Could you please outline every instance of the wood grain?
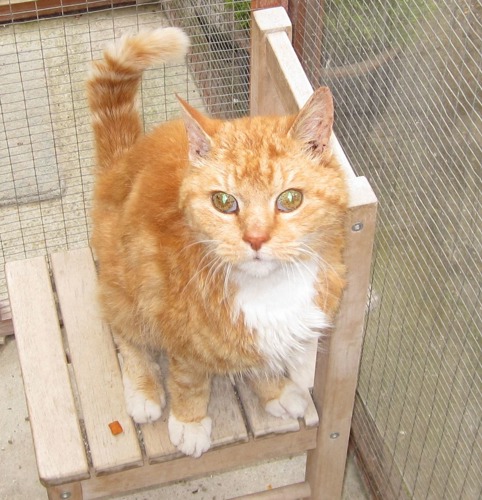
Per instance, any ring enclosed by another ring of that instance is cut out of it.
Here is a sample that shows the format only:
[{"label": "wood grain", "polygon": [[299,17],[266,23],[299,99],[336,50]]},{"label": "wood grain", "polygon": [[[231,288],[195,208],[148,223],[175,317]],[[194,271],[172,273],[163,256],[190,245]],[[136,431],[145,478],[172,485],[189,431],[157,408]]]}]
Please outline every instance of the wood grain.
[{"label": "wood grain", "polygon": [[274,433],[280,433],[296,431],[300,429],[299,420],[290,418],[284,419],[275,417],[265,411],[259,402],[258,398],[249,385],[243,378],[236,379],[236,387],[243,406],[250,430],[255,437],[259,437]]},{"label": "wood grain", "polygon": [[313,490],[313,498],[330,500],[341,497],[344,472],[356,389],[363,337],[363,327],[376,220],[377,199],[365,177],[358,177],[349,181],[351,206],[346,223],[347,243],[345,253],[348,281],[336,320],[333,334],[328,338],[317,359],[317,372],[313,394],[316,406],[322,409],[318,431],[318,450],[308,454],[307,467],[307,477]]},{"label": "wood grain", "polygon": [[313,448],[316,441],[316,429],[303,429],[298,432],[283,434],[252,440],[246,443],[236,444],[209,451],[197,459],[189,457],[185,457],[170,461],[149,465],[139,468],[92,478],[82,482],[82,489],[86,500],[133,491],[140,488],[147,488],[185,479],[191,479],[213,473],[217,473],[243,466],[247,466],[259,461],[296,455]]},{"label": "wood grain", "polygon": [[[71,358],[80,400],[94,468],[97,473],[105,472],[143,464],[135,427],[125,408],[121,375],[114,344],[110,332],[101,319],[96,298],[96,272],[90,248],[84,249],[58,253],[52,255],[53,272],[63,320],[69,345]],[[125,432],[115,436],[111,433],[108,424],[113,421],[119,421]]]},{"label": "wood grain", "polygon": [[[208,408],[208,414],[212,419],[212,440],[211,449],[228,444],[248,441],[248,435],[240,408],[232,385],[228,377],[215,376],[212,382],[211,396]],[[143,435],[146,454],[150,462],[160,462],[183,456],[170,442],[168,434],[167,422],[169,411],[168,407],[163,410],[162,418],[154,423],[142,425],[141,429]]]},{"label": "wood grain", "polygon": [[35,449],[40,480],[45,484],[56,484],[62,481],[73,481],[90,476],[80,428],[77,418],[58,318],[47,264],[44,256],[34,259],[11,262],[6,265],[6,274],[16,338]]}]

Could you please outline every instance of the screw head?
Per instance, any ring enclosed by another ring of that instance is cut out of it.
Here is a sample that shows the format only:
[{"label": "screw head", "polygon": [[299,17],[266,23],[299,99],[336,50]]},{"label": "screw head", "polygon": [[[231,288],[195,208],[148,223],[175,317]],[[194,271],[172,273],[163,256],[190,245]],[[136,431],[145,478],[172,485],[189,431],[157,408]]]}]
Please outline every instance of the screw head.
[{"label": "screw head", "polygon": [[340,435],[340,433],[338,432],[334,432],[330,434],[330,438],[333,439],[337,439]]},{"label": "screw head", "polygon": [[352,227],[352,231],[354,232],[358,232],[362,230],[363,228],[363,223],[361,222],[356,222]]},{"label": "screw head", "polygon": [[71,492],[69,491],[65,491],[60,494],[60,498],[63,500],[66,500],[70,498],[71,496]]}]

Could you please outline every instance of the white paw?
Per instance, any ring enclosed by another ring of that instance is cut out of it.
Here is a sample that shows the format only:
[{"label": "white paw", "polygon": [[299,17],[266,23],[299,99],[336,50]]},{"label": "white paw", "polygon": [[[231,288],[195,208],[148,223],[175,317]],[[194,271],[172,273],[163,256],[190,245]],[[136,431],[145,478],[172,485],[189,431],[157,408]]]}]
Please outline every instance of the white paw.
[{"label": "white paw", "polygon": [[210,436],[211,432],[212,422],[210,417],[206,417],[198,423],[188,423],[180,421],[170,413],[168,424],[169,434],[171,442],[181,451],[185,454],[197,458],[210,448],[211,442]]},{"label": "white paw", "polygon": [[290,382],[284,388],[279,398],[268,401],[265,407],[266,411],[276,417],[285,418],[299,418],[303,417],[308,405],[307,394],[295,384]]},{"label": "white paw", "polygon": [[140,391],[135,389],[134,385],[128,377],[124,376],[123,378],[126,407],[128,413],[136,423],[142,424],[152,422],[160,418],[165,402],[165,397],[156,401],[146,398],[144,394]]}]

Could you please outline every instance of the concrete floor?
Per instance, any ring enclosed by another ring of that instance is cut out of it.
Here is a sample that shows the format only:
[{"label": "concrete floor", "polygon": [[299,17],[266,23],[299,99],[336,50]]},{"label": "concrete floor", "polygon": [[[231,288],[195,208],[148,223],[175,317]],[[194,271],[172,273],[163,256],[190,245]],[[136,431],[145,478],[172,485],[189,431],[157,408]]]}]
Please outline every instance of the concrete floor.
[{"label": "concrete floor", "polygon": [[[0,347],[0,500],[14,500],[18,499],[41,500],[47,499],[46,492],[39,482],[37,473],[19,362],[14,338],[8,337],[5,345]],[[169,500],[174,499],[222,500],[253,492],[277,487],[294,482],[302,481],[304,477],[305,455],[287,459],[269,462],[256,466],[186,482],[185,481],[169,486],[116,498],[124,500]],[[350,457],[346,469],[343,500],[364,500],[369,498],[352,457]]]}]

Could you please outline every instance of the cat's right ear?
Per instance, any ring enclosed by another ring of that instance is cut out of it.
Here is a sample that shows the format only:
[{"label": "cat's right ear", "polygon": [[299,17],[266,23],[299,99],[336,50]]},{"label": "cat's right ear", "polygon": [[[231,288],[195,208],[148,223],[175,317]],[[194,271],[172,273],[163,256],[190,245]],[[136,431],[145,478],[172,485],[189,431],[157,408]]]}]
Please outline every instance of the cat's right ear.
[{"label": "cat's right ear", "polygon": [[187,134],[189,147],[189,157],[192,162],[196,162],[196,160],[207,156],[212,146],[212,140],[209,134],[210,130],[210,120],[178,96],[176,96],[181,104],[183,111],[183,118]]},{"label": "cat's right ear", "polygon": [[334,117],[334,113],[333,98],[330,90],[326,87],[321,87],[314,91],[312,95],[297,115],[293,124],[289,132],[290,136],[298,140],[305,145],[308,150],[317,155],[321,155],[328,146],[332,132]]}]

